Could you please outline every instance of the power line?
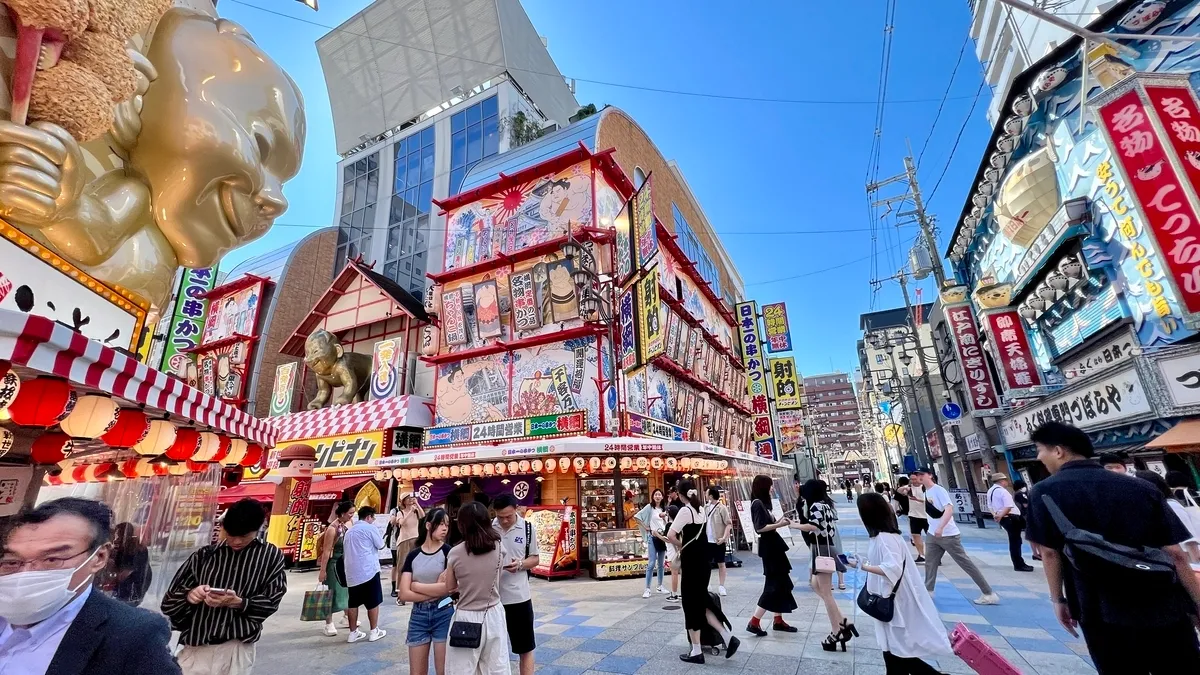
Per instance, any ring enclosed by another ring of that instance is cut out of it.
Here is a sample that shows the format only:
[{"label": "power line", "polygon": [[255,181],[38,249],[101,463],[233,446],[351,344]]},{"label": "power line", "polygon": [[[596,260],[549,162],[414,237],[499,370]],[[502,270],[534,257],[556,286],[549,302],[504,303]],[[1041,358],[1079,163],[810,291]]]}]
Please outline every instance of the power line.
[{"label": "power line", "polygon": [[[388,40],[324,24],[263,7],[241,0],[224,0],[228,2],[240,5],[266,13],[333,31],[367,39],[385,44],[428,53],[441,57],[452,58],[466,62],[491,66],[505,70],[554,77],[561,77],[596,85],[680,96],[761,103],[812,105],[879,105],[878,100],[846,99],[803,99],[764,97],[692,91],[606,81],[579,77],[571,77],[555,72],[545,72],[519,68],[500,63],[480,60],[458,55],[441,54],[435,50]],[[935,98],[897,99],[885,101],[884,105],[930,103],[940,100]],[[969,96],[949,97],[954,100],[969,98]]]},{"label": "power line", "polygon": [[957,73],[962,61],[967,45],[971,42],[969,31],[962,44],[945,90],[942,101],[939,104],[932,124],[920,151],[917,158],[916,164],[919,169],[919,167],[925,151],[935,131],[946,102],[948,98]]},{"label": "power line", "polygon": [[[871,232],[872,228],[835,228],[831,229],[801,230],[740,230],[720,231],[714,230],[714,233],[722,237],[731,236],[794,235],[814,235],[837,234],[864,232]],[[271,227],[297,228],[315,230],[327,228],[337,228],[338,224],[323,225],[275,222]],[[381,226],[373,225],[369,228],[373,231],[384,231],[399,224]],[[429,227],[421,230],[433,233],[445,233],[448,228],[435,228]]]},{"label": "power line", "polygon": [[[775,283],[803,278],[815,275],[846,267],[872,258],[872,255],[867,255],[837,264],[832,266],[795,275],[768,280],[743,284],[748,287],[771,284]],[[915,237],[906,243],[900,242],[897,247],[891,247],[889,250],[893,250],[898,247],[912,243],[915,239]]]}]

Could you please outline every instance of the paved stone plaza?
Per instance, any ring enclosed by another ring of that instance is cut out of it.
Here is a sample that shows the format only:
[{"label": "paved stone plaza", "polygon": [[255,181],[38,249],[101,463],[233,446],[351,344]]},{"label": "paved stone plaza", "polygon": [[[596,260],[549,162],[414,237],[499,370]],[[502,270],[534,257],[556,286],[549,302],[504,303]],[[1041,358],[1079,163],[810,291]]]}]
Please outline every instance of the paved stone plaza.
[{"label": "paved stone plaza", "polygon": [[[801,632],[754,638],[743,630],[761,589],[761,565],[756,556],[742,552],[745,568],[730,570],[724,608],[744,644],[731,660],[709,656],[705,667],[685,665],[677,658],[686,648],[681,610],[659,595],[642,600],[643,580],[593,581],[584,574],[575,580],[550,582],[533,579],[538,649],[536,653],[539,675],[574,675],[584,673],[681,673],[693,667],[723,672],[838,675],[882,675],[884,670],[871,619],[855,611],[853,599],[860,581],[855,570],[847,574],[847,590],[838,592],[839,603],[863,636],[852,641],[846,653],[824,653],[819,643],[831,630],[819,600],[806,584],[807,551],[798,537],[792,551],[799,609],[788,618]],[[972,604],[979,591],[952,562],[942,568],[935,601],[948,628],[962,621],[994,645],[1026,675],[1094,673],[1082,641],[1071,637],[1055,621],[1041,571],[1022,573],[1012,572],[1003,531],[989,523],[987,531],[963,524],[965,545],[1001,597],[1001,605],[980,607]],[[381,624],[390,633],[379,642],[346,644],[344,627],[336,639],[321,635],[321,624],[299,622],[302,593],[315,583],[315,573],[291,574],[289,592],[278,614],[268,621],[259,648],[255,675],[341,675],[409,671],[405,638],[408,610],[385,598]],[[867,539],[855,512],[844,501],[839,512],[846,549],[866,551]],[[937,666],[949,673],[974,672],[958,659],[943,659]]]}]

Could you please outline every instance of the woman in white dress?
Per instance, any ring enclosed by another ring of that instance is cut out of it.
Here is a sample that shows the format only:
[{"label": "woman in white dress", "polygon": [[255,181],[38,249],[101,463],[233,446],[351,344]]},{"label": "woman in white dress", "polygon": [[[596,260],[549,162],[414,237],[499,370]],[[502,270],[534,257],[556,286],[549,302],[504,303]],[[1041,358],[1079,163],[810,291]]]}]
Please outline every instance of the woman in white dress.
[{"label": "woman in white dress", "polygon": [[868,572],[866,586],[868,592],[887,597],[895,586],[894,615],[890,622],[876,621],[876,640],[883,654],[887,675],[936,675],[937,671],[922,659],[947,657],[953,654],[946,631],[931,597],[924,586],[920,567],[914,562],[905,538],[901,534],[893,511],[883,495],[870,492],[858,496],[857,504],[860,516],[871,540],[865,559],[849,559],[850,565]]}]

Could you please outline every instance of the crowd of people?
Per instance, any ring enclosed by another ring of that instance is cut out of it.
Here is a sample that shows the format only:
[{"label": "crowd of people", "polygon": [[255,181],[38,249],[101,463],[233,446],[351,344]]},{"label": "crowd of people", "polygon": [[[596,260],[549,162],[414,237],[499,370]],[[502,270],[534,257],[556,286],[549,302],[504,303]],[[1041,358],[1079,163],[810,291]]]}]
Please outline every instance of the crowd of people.
[{"label": "crowd of people", "polygon": [[[160,601],[161,616],[136,607],[148,588],[147,552],[127,522],[113,526],[111,510],[100,502],[65,497],[20,512],[6,526],[0,560],[0,673],[249,675],[265,620],[276,612],[287,588],[283,554],[261,538],[265,510],[251,499],[235,503],[223,514],[219,541],[196,551],[179,567]],[[1200,672],[1200,583],[1191,565],[1200,562],[1200,510],[1186,473],[1129,472],[1124,462],[1098,462],[1087,434],[1067,424],[1048,422],[1032,432],[1039,459],[1051,475],[1030,488],[1002,473],[992,473],[986,502],[993,518],[1006,533],[1013,570],[1030,571],[1023,554],[1026,542],[1042,562],[1056,618],[1071,635],[1081,635],[1100,674]],[[394,597],[411,607],[406,636],[410,673],[427,675],[431,655],[437,674],[510,673],[513,653],[521,675],[535,672],[534,610],[528,574],[539,561],[533,533],[512,495],[497,496],[488,507],[477,501],[424,511],[406,494],[389,520],[396,537],[381,537],[374,508],[337,504],[320,542],[318,581],[330,592],[323,633],[337,637],[336,614],[344,614],[350,643],[382,640],[389,633],[379,624],[384,592],[379,552],[395,549]],[[962,545],[949,494],[929,467],[919,467],[907,477],[863,489],[854,500],[870,541],[863,555],[847,554],[842,547],[836,505],[824,480],[797,481],[797,506],[785,514],[770,476],[756,475],[750,487],[749,517],[762,570],[762,589],[745,631],[760,638],[771,632],[796,633],[785,617],[797,609],[786,530],[797,531],[808,548],[808,583],[823,605],[830,628],[821,648],[843,652],[860,631],[834,600],[834,580],[851,568],[863,572],[858,608],[871,617],[887,674],[937,673],[926,660],[951,656],[951,643],[933,601],[941,561],[948,554],[980,589],[976,604],[996,604],[1000,599]],[[704,664],[706,649],[732,659],[742,644],[720,602],[727,593],[725,568],[735,521],[715,485],[702,493],[686,478],[628,516],[643,531],[650,552],[643,599],[656,591],[680,602],[689,649],[678,657],[688,664]],[[172,629],[179,634],[177,648],[168,648]],[[666,567],[671,568],[671,592],[664,587]]]}]

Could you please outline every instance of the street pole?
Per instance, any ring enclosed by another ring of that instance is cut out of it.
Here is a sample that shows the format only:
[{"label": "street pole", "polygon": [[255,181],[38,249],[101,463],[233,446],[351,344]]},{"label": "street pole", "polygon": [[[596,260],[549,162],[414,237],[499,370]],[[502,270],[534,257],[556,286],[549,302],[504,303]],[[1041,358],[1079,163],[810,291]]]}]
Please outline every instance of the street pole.
[{"label": "street pole", "polygon": [[[921,378],[924,382],[927,397],[931,410],[936,432],[942,449],[941,456],[944,471],[949,482],[949,486],[952,490],[957,487],[950,458],[949,445],[947,441],[944,428],[938,422],[934,396],[930,377],[926,371],[926,376]],[[918,356],[922,365],[922,370],[927,371],[930,361],[926,358],[925,348],[914,324],[913,328]],[[912,317],[912,307],[910,298],[907,288],[907,276],[902,272],[898,277],[909,316]]]}]

